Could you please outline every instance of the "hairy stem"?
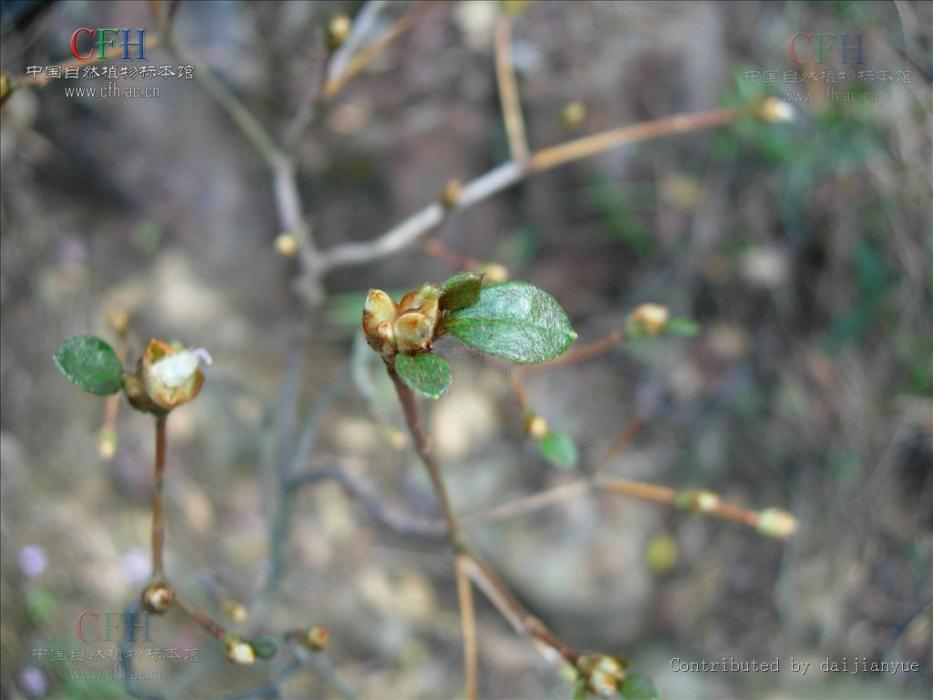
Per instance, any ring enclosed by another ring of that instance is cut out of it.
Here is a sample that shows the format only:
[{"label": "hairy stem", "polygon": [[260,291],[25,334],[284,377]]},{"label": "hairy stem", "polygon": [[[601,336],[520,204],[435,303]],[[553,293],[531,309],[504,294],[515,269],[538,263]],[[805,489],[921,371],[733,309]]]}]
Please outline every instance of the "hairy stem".
[{"label": "hairy stem", "polygon": [[155,428],[155,476],[153,496],[153,508],[151,537],[152,545],[152,569],[154,577],[162,574],[164,569],[163,562],[164,536],[165,531],[163,505],[163,489],[166,449],[166,432],[167,416],[156,417]]}]

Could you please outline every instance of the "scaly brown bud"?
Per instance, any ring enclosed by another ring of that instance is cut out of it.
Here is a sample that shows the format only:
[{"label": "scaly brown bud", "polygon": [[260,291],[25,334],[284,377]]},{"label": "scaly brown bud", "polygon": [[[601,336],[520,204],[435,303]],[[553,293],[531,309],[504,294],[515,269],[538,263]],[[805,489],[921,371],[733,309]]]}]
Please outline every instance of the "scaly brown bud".
[{"label": "scaly brown bud", "polygon": [[381,290],[370,289],[363,309],[362,324],[364,335],[369,345],[377,352],[386,357],[391,357],[395,352],[395,344],[393,326],[397,313],[397,306],[390,296]]}]

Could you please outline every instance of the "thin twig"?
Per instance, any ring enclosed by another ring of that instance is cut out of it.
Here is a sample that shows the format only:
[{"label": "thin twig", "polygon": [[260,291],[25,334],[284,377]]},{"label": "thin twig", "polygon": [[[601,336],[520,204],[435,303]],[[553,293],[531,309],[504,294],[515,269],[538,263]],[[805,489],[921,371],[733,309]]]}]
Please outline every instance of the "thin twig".
[{"label": "thin twig", "polygon": [[455,564],[461,619],[461,624],[464,652],[464,670],[467,700],[477,700],[477,674],[478,662],[475,612],[472,591],[471,581],[464,565],[465,555],[458,555]]},{"label": "thin twig", "polygon": [[[463,186],[460,197],[450,211],[459,211],[470,207],[522,181],[531,175],[631,143],[673,134],[722,126],[734,122],[739,116],[739,110],[718,109],[713,111],[680,114],[596,134],[542,150],[530,156],[527,168],[515,160],[507,161]],[[395,254],[429,233],[444,219],[445,209],[439,202],[433,202],[375,239],[365,242],[342,244],[322,252],[319,261],[322,271],[349,265],[363,264]]]},{"label": "thin twig", "polygon": [[463,543],[458,521],[453,511],[441,470],[430,448],[428,439],[421,422],[412,390],[406,385],[391,366],[387,364],[387,371],[394,384],[399,400],[402,406],[408,428],[413,438],[416,450],[427,470],[441,505],[450,540],[455,549]]},{"label": "thin twig", "polygon": [[226,634],[226,629],[220,624],[215,621],[209,616],[176,592],[174,596],[174,603],[185,613],[210,633],[214,637],[219,640],[222,640]]},{"label": "thin twig", "polygon": [[591,484],[588,480],[578,479],[535,494],[502,504],[491,509],[462,516],[461,521],[465,526],[488,524],[513,518],[582,495],[591,489]]},{"label": "thin twig", "polygon": [[151,533],[152,559],[152,576],[160,576],[163,572],[163,554],[165,531],[163,503],[163,491],[166,451],[166,430],[167,416],[158,416],[155,421],[155,474],[153,494],[152,524]]},{"label": "thin twig", "polygon": [[330,99],[343,89],[348,83],[416,22],[421,15],[431,4],[430,0],[422,0],[419,5],[400,18],[378,41],[358,52],[337,75],[329,77],[321,92],[321,98]]},{"label": "thin twig", "polygon": [[316,468],[296,473],[289,482],[289,489],[294,494],[299,487],[329,481],[337,481],[350,497],[362,505],[369,515],[381,529],[403,537],[436,542],[445,540],[447,531],[444,521],[407,518],[396,513],[380,500],[372,488],[346,470],[338,468]]},{"label": "thin twig", "polygon": [[594,478],[606,471],[613,461],[631,442],[638,430],[641,426],[643,421],[641,416],[635,416],[628,424],[620,435],[616,438],[605,456],[601,459],[593,473]]},{"label": "thin twig", "polygon": [[554,360],[536,365],[522,365],[516,368],[517,374],[524,375],[531,374],[541,371],[577,363],[587,360],[605,353],[621,343],[624,339],[624,332],[620,329],[615,329],[602,339],[584,345],[576,346]]},{"label": "thin twig", "polygon": [[511,42],[511,23],[508,15],[500,14],[495,31],[495,52],[496,74],[499,96],[512,158],[519,163],[527,163],[529,152],[519,93],[512,59]]}]

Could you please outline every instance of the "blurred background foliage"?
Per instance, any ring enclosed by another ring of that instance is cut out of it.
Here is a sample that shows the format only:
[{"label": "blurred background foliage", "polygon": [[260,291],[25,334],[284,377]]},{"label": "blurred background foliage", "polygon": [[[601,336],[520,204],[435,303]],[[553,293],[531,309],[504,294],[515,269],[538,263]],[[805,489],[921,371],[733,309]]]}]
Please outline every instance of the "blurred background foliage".
[{"label": "blurred background foliage", "polygon": [[[645,425],[611,472],[679,487],[702,486],[749,507],[780,506],[799,517],[800,533],[787,544],[763,540],[751,531],[609,496],[575,501],[519,519],[471,529],[479,547],[534,611],[579,647],[617,651],[654,678],[665,698],[920,698],[933,690],[933,323],[933,234],[931,230],[931,3],[901,2],[534,2],[514,18],[514,56],[532,148],[619,125],[778,94],[795,106],[795,121],[781,127],[753,122],[639,144],[543,174],[450,219],[439,234],[447,246],[547,288],[567,308],[583,342],[603,337],[640,302],[659,302],[703,325],[696,338],[640,340],[576,367],[535,374],[526,387],[533,406],[579,447],[579,470],[589,471],[632,417],[643,414]],[[263,582],[272,514],[270,445],[281,426],[281,385],[298,389],[300,421],[328,386],[340,394],[324,415],[316,458],[352,467],[401,513],[437,517],[429,485],[400,431],[401,419],[356,331],[368,287],[402,291],[455,272],[417,247],[372,265],[335,271],[326,279],[328,313],[316,320],[298,357],[285,355],[294,327],[291,263],[275,254],[276,218],[268,173],[239,131],[193,81],[162,82],[160,98],[93,101],[65,97],[62,84],[17,91],[3,107],[0,146],[2,453],[2,685],[4,697],[123,698],[111,659],[74,656],[112,650],[115,642],[82,643],[74,628],[82,611],[120,611],[146,579],[152,448],[149,421],[123,410],[116,458],[106,463],[95,454],[103,404],[72,389],[55,371],[50,355],[65,336],[91,332],[106,336],[105,313],[119,307],[132,316],[132,358],[153,335],[208,348],[215,358],[201,398],[171,417],[168,479],[168,569],[178,586],[218,613],[219,591],[246,602]],[[494,83],[492,36],[497,2],[439,3],[326,109],[294,148],[309,219],[322,246],[373,238],[438,196],[445,180],[478,176],[509,156]],[[445,555],[378,530],[335,483],[306,488],[297,499],[281,593],[257,614],[261,630],[312,622],[329,626],[339,672],[365,697],[453,697],[462,692],[455,584]],[[175,36],[215,70],[275,135],[281,133],[318,68],[321,28],[335,12],[359,13],[360,2],[294,3],[182,2]],[[452,393],[425,410],[459,512],[477,511],[573,477],[550,467],[527,438],[501,372],[442,343],[455,368]],[[3,2],[1,64],[10,75],[64,60],[75,27],[153,27],[147,2]],[[750,79],[748,71],[790,71],[787,42],[804,31],[860,34],[865,70],[909,71],[910,83],[857,80],[836,85],[851,101],[807,99],[801,86]],[[187,620],[154,620],[150,648],[201,649],[197,662],[147,658],[148,690],[179,697],[215,697],[263,683],[270,667],[226,668],[215,646]],[[569,687],[483,602],[479,604],[483,697],[567,697]],[[670,659],[783,659],[778,674],[676,673]],[[820,673],[825,658],[919,661],[916,674]],[[333,688],[307,671],[289,681],[286,697],[331,696]],[[411,8],[401,1],[380,7],[378,30]],[[568,128],[560,113],[571,100],[586,106],[581,124]],[[789,672],[791,656],[814,663],[804,677]],[[154,49],[156,65],[176,62]]]}]

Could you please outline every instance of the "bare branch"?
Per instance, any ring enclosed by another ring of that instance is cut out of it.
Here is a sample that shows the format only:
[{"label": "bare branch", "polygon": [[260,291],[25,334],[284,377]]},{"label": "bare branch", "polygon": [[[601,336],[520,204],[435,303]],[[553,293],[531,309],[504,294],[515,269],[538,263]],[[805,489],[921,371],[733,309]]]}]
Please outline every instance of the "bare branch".
[{"label": "bare branch", "polygon": [[511,42],[511,23],[508,15],[500,14],[497,23],[495,35],[495,54],[497,85],[512,158],[521,163],[528,161],[529,151],[517,83],[512,59]]}]

